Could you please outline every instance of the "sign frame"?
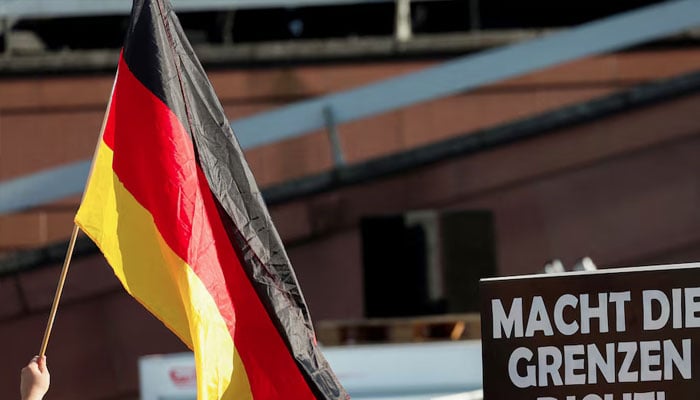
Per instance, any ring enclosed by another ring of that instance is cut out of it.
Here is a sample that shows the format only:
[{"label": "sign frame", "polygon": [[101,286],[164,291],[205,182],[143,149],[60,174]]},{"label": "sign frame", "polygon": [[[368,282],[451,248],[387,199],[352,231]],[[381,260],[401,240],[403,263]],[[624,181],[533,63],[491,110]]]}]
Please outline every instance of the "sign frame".
[{"label": "sign frame", "polygon": [[700,333],[700,263],[679,264],[481,279],[480,284],[480,297],[482,324],[482,360],[484,400],[695,400],[700,392]]}]

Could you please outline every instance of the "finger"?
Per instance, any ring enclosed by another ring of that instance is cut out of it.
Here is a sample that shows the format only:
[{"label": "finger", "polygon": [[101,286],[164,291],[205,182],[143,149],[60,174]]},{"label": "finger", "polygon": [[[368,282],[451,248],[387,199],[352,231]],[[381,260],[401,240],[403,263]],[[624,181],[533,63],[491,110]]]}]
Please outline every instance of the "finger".
[{"label": "finger", "polygon": [[38,362],[39,356],[35,356],[28,362],[27,367],[31,366],[33,364]]},{"label": "finger", "polygon": [[39,369],[42,373],[46,371],[47,367],[46,360],[46,356],[40,356],[42,357],[38,357],[38,365]]}]

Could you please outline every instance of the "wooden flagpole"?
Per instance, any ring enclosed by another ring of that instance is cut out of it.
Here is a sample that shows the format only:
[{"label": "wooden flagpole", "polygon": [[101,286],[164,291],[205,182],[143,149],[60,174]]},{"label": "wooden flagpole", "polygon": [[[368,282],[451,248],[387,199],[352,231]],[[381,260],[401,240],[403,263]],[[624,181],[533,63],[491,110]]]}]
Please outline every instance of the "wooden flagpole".
[{"label": "wooden flagpole", "polygon": [[72,255],[76,241],[79,229],[77,224],[74,224],[69,244],[58,283],[49,317],[40,350],[39,355],[41,358],[45,355],[53,325],[57,311],[60,298],[61,297]]},{"label": "wooden flagpole", "polygon": [[[55,319],[66,278],[77,238],[79,230],[78,225],[74,223],[73,229],[57,286],[41,346],[39,356],[41,357],[45,356],[48,343]],[[104,132],[111,105],[119,69],[117,67],[117,74],[115,77],[100,130],[98,139],[92,159],[91,165],[87,179],[86,184],[90,182],[94,170],[95,160]],[[83,192],[83,196],[80,203],[82,204],[85,192]]]}]

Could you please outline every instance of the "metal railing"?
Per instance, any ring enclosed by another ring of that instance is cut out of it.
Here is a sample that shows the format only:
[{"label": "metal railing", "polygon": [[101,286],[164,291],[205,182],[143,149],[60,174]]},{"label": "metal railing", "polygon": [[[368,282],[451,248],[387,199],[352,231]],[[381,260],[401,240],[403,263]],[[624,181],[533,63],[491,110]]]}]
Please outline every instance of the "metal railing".
[{"label": "metal railing", "polygon": [[[132,0],[0,0],[0,37],[4,42],[7,56],[13,26],[22,19],[37,19],[81,17],[117,16],[130,14]],[[381,3],[396,3],[395,12],[395,38],[400,41],[406,41],[412,37],[412,25],[410,11],[410,2],[429,2],[446,0],[171,0],[177,12],[208,11],[227,12],[231,19],[235,10],[253,9],[306,7],[313,6],[332,6]],[[234,39],[227,37],[232,33],[228,33],[224,35],[229,43]],[[481,0],[469,0],[471,5]]]},{"label": "metal railing", "polygon": [[[129,15],[133,0],[0,0],[0,17],[20,17],[45,18],[92,16]],[[170,0],[177,11],[203,11],[237,9],[254,9],[288,7],[323,6],[391,2],[395,0]]]}]

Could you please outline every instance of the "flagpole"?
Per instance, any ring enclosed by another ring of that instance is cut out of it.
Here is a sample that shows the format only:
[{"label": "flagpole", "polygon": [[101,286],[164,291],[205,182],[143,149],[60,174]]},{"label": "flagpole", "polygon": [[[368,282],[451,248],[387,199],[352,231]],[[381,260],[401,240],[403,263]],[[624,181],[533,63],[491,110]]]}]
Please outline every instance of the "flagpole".
[{"label": "flagpole", "polygon": [[[40,357],[45,356],[48,343],[55,319],[63,289],[72,257],[79,230],[78,224],[74,223],[67,251],[65,257],[48,319],[39,354]],[[89,182],[94,170],[95,160],[105,129],[108,116],[110,110],[118,73],[118,69],[115,77],[106,108],[95,149],[93,153],[91,165],[86,182]],[[84,191],[81,200],[81,205],[84,198]]]},{"label": "flagpole", "polygon": [[55,294],[47,325],[42,342],[39,356],[42,357],[45,355],[48,342],[50,336],[57,311],[60,298],[61,297],[69,266],[76,241],[79,229],[77,224],[74,225],[69,244],[63,265],[61,273]]}]

